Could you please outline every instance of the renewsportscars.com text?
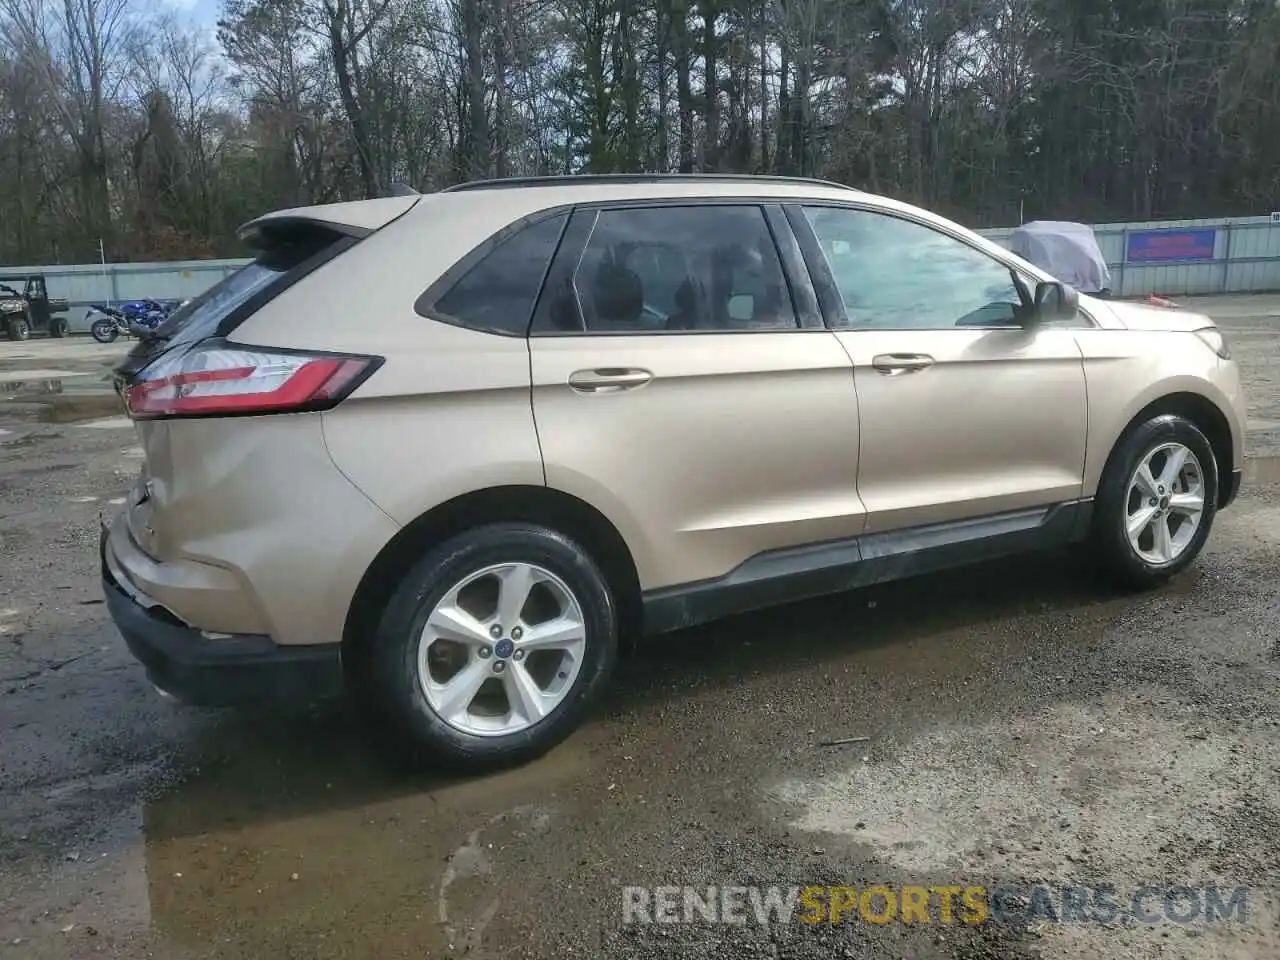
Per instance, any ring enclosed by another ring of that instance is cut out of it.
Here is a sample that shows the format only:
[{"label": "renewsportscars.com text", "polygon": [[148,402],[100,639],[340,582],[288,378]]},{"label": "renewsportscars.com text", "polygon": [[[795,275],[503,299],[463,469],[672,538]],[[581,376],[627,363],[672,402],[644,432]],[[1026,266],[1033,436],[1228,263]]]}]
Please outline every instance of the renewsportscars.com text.
[{"label": "renewsportscars.com text", "polygon": [[1214,886],[1144,886],[1124,892],[1111,885],[1046,885],[989,887],[978,885],[891,886],[878,884],[861,887],[820,885],[794,886],[628,886],[622,888],[622,923],[681,923],[766,924],[798,922],[813,925],[857,922],[918,924],[1049,923],[1106,925],[1118,922],[1194,924],[1247,920],[1247,888],[1222,888]]}]

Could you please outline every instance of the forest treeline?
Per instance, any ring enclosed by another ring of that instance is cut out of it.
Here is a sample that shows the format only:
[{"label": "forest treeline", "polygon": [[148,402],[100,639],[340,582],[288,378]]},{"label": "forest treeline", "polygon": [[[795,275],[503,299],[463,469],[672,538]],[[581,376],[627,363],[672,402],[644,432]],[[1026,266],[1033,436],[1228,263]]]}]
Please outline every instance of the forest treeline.
[{"label": "forest treeline", "polygon": [[1280,5],[1274,0],[294,0],[225,0],[217,29],[188,22],[161,0],[0,0],[0,261],[11,264],[97,260],[100,240],[109,260],[238,255],[234,227],[266,209],[381,195],[401,181],[425,191],[472,178],[585,172],[714,171],[818,176],[922,204],[977,227],[1045,217],[1091,221],[1257,214],[1280,208]]}]

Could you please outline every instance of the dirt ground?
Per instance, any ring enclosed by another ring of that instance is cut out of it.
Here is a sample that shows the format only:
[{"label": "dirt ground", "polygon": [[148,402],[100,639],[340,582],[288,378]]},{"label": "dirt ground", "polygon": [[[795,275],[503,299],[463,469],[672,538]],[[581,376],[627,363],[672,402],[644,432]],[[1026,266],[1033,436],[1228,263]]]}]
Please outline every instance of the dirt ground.
[{"label": "dirt ground", "polygon": [[[73,340],[0,346],[0,958],[666,958],[1280,958],[1280,633],[1280,296],[1197,302],[1221,322],[1247,375],[1251,402],[1248,484],[1237,505],[1219,517],[1203,560],[1165,589],[1138,597],[1109,596],[1066,556],[1048,555],[806,603],[662,638],[629,662],[601,714],[543,761],[494,776],[460,781],[400,767],[341,704],[292,713],[195,710],[158,698],[108,621],[97,580],[96,525],[137,471],[140,453],[102,378],[122,349]],[[623,924],[623,887],[780,885],[1113,885],[1122,903],[1138,888],[1174,886],[1248,888],[1247,913],[1225,921],[928,923]],[[825,747],[825,739],[869,738]]]}]

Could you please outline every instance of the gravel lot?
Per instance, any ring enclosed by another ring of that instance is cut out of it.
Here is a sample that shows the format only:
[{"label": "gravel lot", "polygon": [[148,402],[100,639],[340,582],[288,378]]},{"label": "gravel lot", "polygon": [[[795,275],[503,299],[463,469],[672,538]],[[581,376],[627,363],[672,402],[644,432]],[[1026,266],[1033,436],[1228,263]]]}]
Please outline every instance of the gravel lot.
[{"label": "gravel lot", "polygon": [[[96,523],[136,472],[140,453],[102,386],[106,365],[124,349],[79,341],[0,344],[0,451],[0,958],[338,958],[519,957],[1070,958],[1121,957],[1254,958],[1280,956],[1280,908],[1273,886],[1280,873],[1280,416],[1280,296],[1200,301],[1226,327],[1252,394],[1249,482],[1238,504],[1220,517],[1203,560],[1166,589],[1136,598],[1106,595],[1065,555],[998,564],[753,615],[653,642],[627,667],[601,715],[543,761],[493,777],[456,781],[401,768],[340,704],[291,714],[193,710],[157,698],[107,619],[97,582]],[[1121,903],[1143,885],[1249,887],[1244,921],[937,924],[622,924],[623,887],[632,886],[1113,884]],[[824,739],[870,738],[829,747]]]}]

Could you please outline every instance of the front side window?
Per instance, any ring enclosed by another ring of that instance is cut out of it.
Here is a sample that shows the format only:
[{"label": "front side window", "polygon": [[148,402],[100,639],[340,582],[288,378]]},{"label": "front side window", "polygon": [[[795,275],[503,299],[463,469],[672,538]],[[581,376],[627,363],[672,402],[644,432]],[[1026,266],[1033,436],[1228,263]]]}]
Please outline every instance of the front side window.
[{"label": "front side window", "polygon": [[774,242],[762,209],[757,206],[701,205],[605,210],[599,213],[572,280],[587,332],[598,333],[793,330],[799,325]]},{"label": "front side window", "polygon": [[985,253],[935,229],[893,216],[868,211],[827,207],[809,207],[804,209],[827,261],[844,304],[849,329],[937,329],[1018,325],[1026,309],[1022,293],[1011,270]]}]

